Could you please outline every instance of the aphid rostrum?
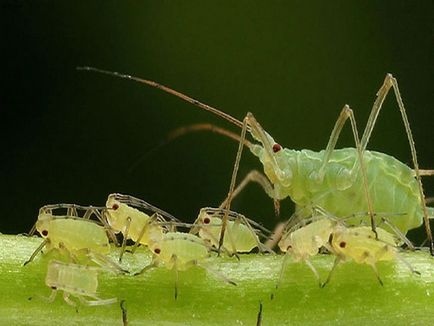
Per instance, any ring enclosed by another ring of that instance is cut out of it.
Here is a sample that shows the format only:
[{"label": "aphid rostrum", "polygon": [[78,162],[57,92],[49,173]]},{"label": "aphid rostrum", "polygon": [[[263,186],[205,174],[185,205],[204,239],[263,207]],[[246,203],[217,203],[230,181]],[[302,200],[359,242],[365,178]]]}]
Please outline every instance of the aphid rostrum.
[{"label": "aphid rostrum", "polygon": [[[263,165],[265,173],[274,186],[272,198],[279,201],[289,196],[297,207],[307,212],[306,216],[312,215],[311,207],[320,207],[338,217],[348,216],[355,212],[369,212],[365,220],[370,221],[373,232],[378,221],[375,212],[396,212],[400,214],[390,218],[391,222],[405,234],[408,230],[418,227],[424,222],[430,245],[430,251],[434,256],[434,245],[428,217],[434,215],[434,209],[426,207],[416,151],[406,112],[399,90],[397,81],[391,74],[387,74],[383,84],[379,90],[362,137],[359,139],[353,111],[346,104],[336,122],[325,150],[318,152],[307,150],[293,150],[282,147],[265,131],[249,111],[242,122],[230,115],[156,82],[132,76],[90,67],[78,67],[79,70],[93,71],[131,80],[157,88],[176,96],[200,108],[211,112],[242,128],[241,139],[228,196],[228,203],[225,208],[229,209],[239,162],[246,132],[250,133],[254,140],[258,142],[249,146],[250,151],[257,156]],[[408,138],[414,167],[413,169],[391,156],[383,153],[366,150],[372,132],[383,103],[391,88],[393,88]],[[350,120],[356,148],[334,149],[342,129],[348,119]],[[346,222],[357,226],[360,219]],[[225,227],[222,227],[220,242],[223,241]],[[223,224],[227,223],[226,217]]]},{"label": "aphid rostrum", "polygon": [[94,306],[112,304],[116,302],[117,298],[106,299],[102,299],[97,296],[98,284],[98,274],[99,268],[69,263],[69,264],[55,260],[51,260],[48,265],[48,267],[45,281],[46,285],[52,289],[52,293],[48,299],[51,303],[54,300],[59,290],[63,291],[63,298],[68,305],[76,306],[76,303],[70,299],[70,295],[77,297],[82,304]]}]

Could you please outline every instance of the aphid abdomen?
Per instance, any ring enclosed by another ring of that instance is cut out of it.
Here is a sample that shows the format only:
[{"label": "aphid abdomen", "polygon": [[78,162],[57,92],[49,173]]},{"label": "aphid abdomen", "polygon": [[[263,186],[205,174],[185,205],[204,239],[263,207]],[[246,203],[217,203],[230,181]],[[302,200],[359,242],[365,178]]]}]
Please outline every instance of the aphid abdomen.
[{"label": "aphid abdomen", "polygon": [[236,247],[236,251],[241,253],[244,252],[246,253],[251,251],[254,248],[258,246],[259,240],[256,234],[252,233],[247,226],[243,224],[230,221],[228,226],[228,230],[225,235],[224,242],[224,246],[227,248],[231,248],[229,233],[232,238],[234,242]]},{"label": "aphid abdomen", "polygon": [[196,236],[192,234],[176,232],[169,232],[164,235],[160,242],[156,243],[152,247],[155,254],[158,248],[158,260],[163,261],[166,265],[167,268],[172,269],[174,261],[173,258],[175,256],[178,270],[184,270],[188,268],[188,263],[202,260],[210,255],[208,248],[202,240]]},{"label": "aphid abdomen", "polygon": [[[323,179],[317,177],[324,151],[318,153],[306,150],[298,152],[297,169],[293,175],[293,184],[289,190],[289,194],[293,201],[301,208],[318,206],[338,217],[347,217],[352,214],[368,212],[368,205],[363,189],[362,175],[357,164],[357,156],[355,148],[347,148],[338,150],[334,150],[325,171]],[[387,213],[391,222],[405,233],[410,229],[420,226],[422,222],[422,212],[417,182],[410,168],[391,156],[381,153],[370,151],[366,151],[364,155],[370,194],[373,205],[374,213]],[[360,225],[360,216],[346,220],[347,224]],[[364,221],[369,224],[368,213]],[[312,213],[307,210],[305,214],[307,216]],[[398,214],[393,217],[392,213]]]},{"label": "aphid abdomen", "polygon": [[47,271],[46,280],[46,285],[52,288],[59,289],[72,294],[90,296],[95,298],[98,286],[98,281],[97,277],[98,273],[96,269],[91,267],[73,264],[67,264],[56,261],[50,261]]},{"label": "aphid abdomen", "polygon": [[110,248],[106,232],[104,228],[91,221],[78,219],[57,218],[50,221],[49,228],[49,232],[48,236],[53,246],[58,247],[61,242],[68,250],[75,250],[88,249],[101,254],[107,254],[110,252]]}]

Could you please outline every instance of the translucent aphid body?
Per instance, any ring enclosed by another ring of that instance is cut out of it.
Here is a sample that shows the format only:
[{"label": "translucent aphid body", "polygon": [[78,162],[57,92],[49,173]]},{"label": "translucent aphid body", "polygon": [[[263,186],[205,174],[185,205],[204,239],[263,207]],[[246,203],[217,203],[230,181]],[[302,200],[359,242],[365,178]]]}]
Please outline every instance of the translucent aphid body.
[{"label": "translucent aphid body", "polygon": [[116,298],[108,299],[101,299],[97,296],[98,282],[98,268],[74,264],[66,264],[55,260],[49,262],[45,281],[46,285],[52,289],[52,293],[48,300],[53,302],[59,290],[63,291],[63,299],[69,304],[75,306],[75,302],[68,297],[71,295],[77,297],[81,303],[88,305],[103,305],[115,303],[117,300]]},{"label": "translucent aphid body", "polygon": [[[249,220],[241,214],[230,211],[229,214],[229,218],[223,242],[223,247],[230,253],[246,253],[257,247],[261,250],[264,248],[259,239],[255,229],[251,226]],[[225,212],[223,209],[209,208],[202,208],[196,221],[197,226],[192,228],[198,233],[199,237],[209,242],[213,247],[218,248],[222,224],[222,220]]]},{"label": "translucent aphid body", "polygon": [[337,227],[333,234],[331,244],[335,254],[345,260],[351,259],[360,264],[367,264],[373,266],[379,261],[387,261],[394,260],[398,252],[396,245],[397,241],[395,236],[379,227],[377,229],[378,240],[376,237],[371,228],[366,226],[348,228],[342,227]]},{"label": "translucent aphid body", "polygon": [[99,225],[92,221],[79,218],[74,218],[67,216],[55,216],[43,213],[38,216],[38,220],[36,224],[36,228],[43,238],[48,240],[47,245],[49,249],[54,248],[58,248],[61,246],[71,251],[78,251],[84,249],[88,249],[100,254],[108,254],[110,251],[109,241],[104,227]]},{"label": "translucent aphid body", "polygon": [[159,242],[153,244],[150,248],[154,255],[154,260],[158,265],[163,264],[167,269],[171,269],[175,268],[180,271],[186,270],[198,262],[200,262],[210,256],[208,247],[203,240],[192,234],[177,232],[169,232],[165,234]]},{"label": "translucent aphid body", "polygon": [[328,218],[322,218],[298,229],[292,232],[288,232],[284,234],[278,244],[281,251],[290,255],[294,261],[305,261],[309,258],[318,254],[320,248],[328,244],[331,232],[332,234],[335,223],[334,222]]},{"label": "translucent aphid body", "polygon": [[376,267],[376,263],[380,261],[390,261],[399,259],[406,264],[410,271],[419,275],[406,261],[399,257],[397,243],[401,241],[395,236],[382,228],[378,227],[375,234],[370,227],[365,226],[353,227],[345,227],[338,225],[334,230],[330,242],[331,250],[337,257],[333,267],[326,281],[323,285],[324,287],[330,280],[333,272],[338,264],[342,261],[352,260],[359,264],[367,264],[371,266],[377,278],[381,285],[383,284]]},{"label": "translucent aphid body", "polygon": [[[320,178],[318,174],[324,159],[325,151],[315,152],[308,150],[294,151],[296,150],[283,149],[273,155],[278,165],[277,169],[272,167],[271,160],[262,147],[256,146],[252,150],[259,158],[263,164],[265,173],[274,185],[275,195],[278,199],[283,199],[289,196],[305,212],[306,216],[310,216],[312,212],[308,208],[313,205],[318,206],[338,217],[348,216],[355,212],[368,212],[369,210],[364,192],[359,190],[363,188],[362,173],[353,170],[357,163],[357,150],[353,148],[334,150],[324,171],[324,177]],[[420,203],[420,196],[417,181],[413,170],[393,157],[386,154],[372,151],[364,151],[364,157],[370,193],[374,212],[396,212],[397,216],[389,216],[390,221],[404,233],[421,225],[423,217],[423,209]],[[347,219],[346,224],[360,225],[360,216],[353,219]],[[369,216],[365,216],[364,221],[369,222]],[[277,171],[281,172],[278,177]]]},{"label": "translucent aphid body", "polygon": [[152,243],[160,240],[163,234],[163,227],[157,223],[157,220],[152,218],[147,214],[122,202],[117,198],[116,194],[113,194],[108,197],[106,204],[107,209],[105,216],[109,225],[116,233],[120,232],[129,239],[133,240],[135,242],[139,241],[140,244],[147,246]]},{"label": "translucent aphid body", "polygon": [[169,232],[164,234],[161,240],[150,245],[150,248],[153,253],[153,259],[151,263],[135,275],[141,274],[150,269],[159,266],[163,266],[168,269],[174,270],[176,274],[175,287],[175,299],[177,298],[178,292],[178,272],[187,270],[193,266],[199,266],[216,275],[221,278],[226,282],[235,285],[237,285],[223,275],[203,263],[210,255],[210,250],[208,245],[202,239],[195,235],[187,233],[177,232]]}]

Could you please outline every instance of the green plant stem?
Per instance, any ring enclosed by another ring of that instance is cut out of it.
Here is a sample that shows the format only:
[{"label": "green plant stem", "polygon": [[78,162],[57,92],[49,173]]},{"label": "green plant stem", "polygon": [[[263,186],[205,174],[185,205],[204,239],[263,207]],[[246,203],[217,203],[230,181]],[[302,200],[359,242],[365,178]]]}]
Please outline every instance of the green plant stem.
[{"label": "green plant stem", "polygon": [[[263,325],[315,325],[319,324],[348,325],[360,324],[391,325],[428,325],[434,323],[434,259],[425,252],[402,253],[400,256],[422,275],[412,274],[403,261],[383,262],[378,263],[378,269],[385,286],[380,286],[371,267],[350,262],[339,264],[330,283],[323,290],[306,264],[289,262],[280,288],[275,291],[283,257],[279,255],[242,255],[239,263],[235,258],[212,257],[207,264],[235,282],[237,286],[229,285],[207,270],[196,267],[180,272],[179,293],[178,299],[174,300],[174,289],[175,273],[162,267],[153,269],[140,276],[118,275],[108,272],[102,272],[99,278],[99,296],[104,299],[115,297],[126,302],[129,325],[256,325],[259,303],[263,303]],[[121,310],[119,304],[91,307],[78,304],[77,308],[67,305],[60,294],[52,304],[43,299],[52,293],[44,282],[48,257],[39,254],[36,260],[26,266],[22,265],[41,242],[41,238],[9,235],[0,235],[0,325],[48,325],[52,324],[71,325],[122,325]],[[122,266],[134,272],[139,270],[150,262],[150,255],[141,249],[133,255],[126,252]],[[318,270],[323,281],[332,267],[334,258],[328,255],[319,255],[312,259],[312,263]],[[119,253],[116,247],[111,253],[115,260]],[[274,291],[274,299],[269,298]]]}]

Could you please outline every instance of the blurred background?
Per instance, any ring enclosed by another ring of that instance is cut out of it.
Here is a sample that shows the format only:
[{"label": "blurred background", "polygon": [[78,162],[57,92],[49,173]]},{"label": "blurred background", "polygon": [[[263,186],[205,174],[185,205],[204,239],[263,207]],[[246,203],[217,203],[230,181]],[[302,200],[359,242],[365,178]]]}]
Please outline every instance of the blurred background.
[{"label": "blurred background", "polygon": [[[238,144],[224,137],[206,132],[189,134],[156,148],[170,131],[182,126],[205,122],[239,132],[237,128],[219,118],[158,90],[131,82],[93,73],[76,71],[76,66],[89,65],[155,80],[242,119],[247,111],[252,111],[266,130],[283,146],[296,149],[323,150],[341,108],[347,103],[354,109],[361,134],[378,90],[389,71],[397,77],[413,131],[421,168],[434,168],[432,107],[434,98],[433,34],[434,10],[432,1],[365,1],[361,2],[249,1],[96,1],[80,4],[73,2],[1,0],[2,82],[0,102],[1,122],[1,197],[4,209],[0,219],[0,233],[27,232],[35,221],[40,205],[59,202],[104,205],[108,193],[119,192],[135,195],[187,221],[193,221],[201,207],[218,205],[226,196]],[[391,155],[411,165],[411,155],[397,105],[393,96],[388,96],[368,147]],[[275,224],[273,203],[257,185],[251,185],[233,203],[234,209],[270,227]],[[261,164],[246,150],[239,171],[240,179],[252,169],[262,169]],[[354,146],[348,125],[338,143],[338,147]],[[425,194],[434,196],[434,178],[425,178]],[[288,198],[282,204],[282,217],[288,217],[293,209]]]}]

